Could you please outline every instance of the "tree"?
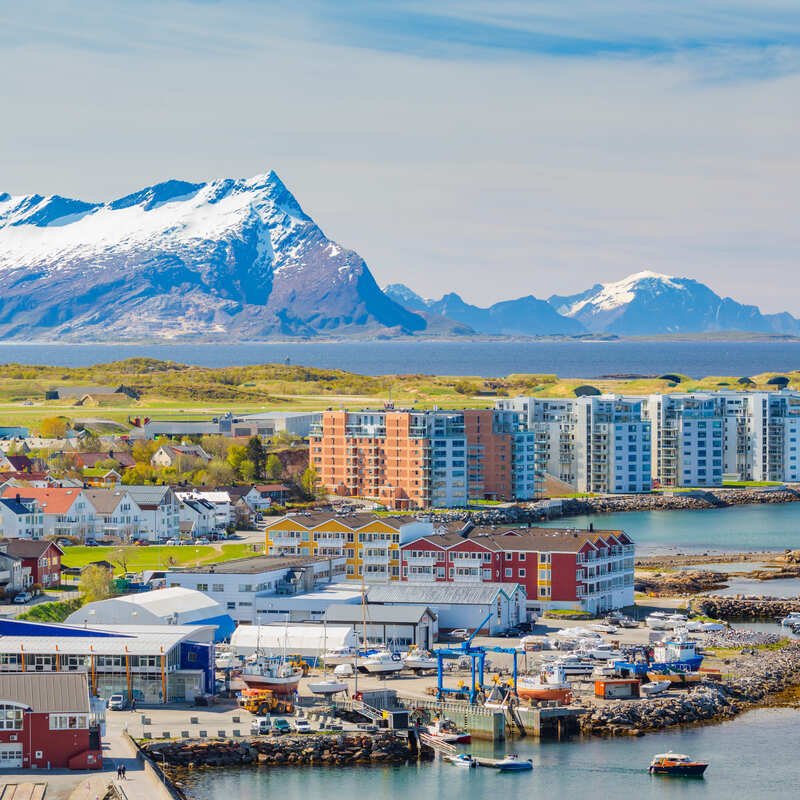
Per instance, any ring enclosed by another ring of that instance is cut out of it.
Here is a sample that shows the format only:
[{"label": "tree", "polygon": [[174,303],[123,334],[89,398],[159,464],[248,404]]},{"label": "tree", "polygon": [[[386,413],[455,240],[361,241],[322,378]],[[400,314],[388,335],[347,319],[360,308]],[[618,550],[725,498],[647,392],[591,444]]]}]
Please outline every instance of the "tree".
[{"label": "tree", "polygon": [[[248,458],[247,449],[245,446],[239,445],[234,445],[229,448],[226,461],[234,471],[238,471],[242,461]],[[214,463],[213,459],[210,463]]]},{"label": "tree", "polygon": [[267,453],[259,436],[254,436],[249,439],[246,447],[248,459],[255,465],[255,477],[259,478],[263,476]]},{"label": "tree", "polygon": [[101,444],[99,437],[93,432],[90,431],[79,440],[79,450],[82,452],[93,453],[100,452]]},{"label": "tree", "polygon": [[152,455],[158,450],[160,445],[154,440],[136,440],[133,445],[131,452],[132,456],[136,462],[149,465]]},{"label": "tree", "polygon": [[275,481],[281,478],[283,471],[283,465],[280,459],[276,454],[273,453],[268,455],[265,466],[265,474],[268,479]]},{"label": "tree", "polygon": [[64,438],[68,428],[68,420],[64,417],[56,416],[58,417],[47,417],[42,419],[39,428],[40,435],[44,438]]},{"label": "tree", "polygon": [[80,590],[87,602],[92,602],[105,599],[111,596],[113,576],[111,571],[100,565],[89,565],[82,571],[80,582]]},{"label": "tree", "polygon": [[204,450],[212,456],[224,461],[232,444],[231,440],[223,436],[217,435],[206,435],[201,438],[200,443]]},{"label": "tree", "polygon": [[213,459],[205,466],[205,474],[207,482],[212,485],[229,485],[234,482],[236,475],[233,468],[230,463],[217,459]]},{"label": "tree", "polygon": [[317,493],[319,478],[317,471],[313,466],[309,466],[302,474],[300,483],[303,490],[310,499],[314,499]]},{"label": "tree", "polygon": [[240,476],[243,481],[252,483],[258,478],[256,466],[250,459],[244,459],[239,466],[239,472]]}]

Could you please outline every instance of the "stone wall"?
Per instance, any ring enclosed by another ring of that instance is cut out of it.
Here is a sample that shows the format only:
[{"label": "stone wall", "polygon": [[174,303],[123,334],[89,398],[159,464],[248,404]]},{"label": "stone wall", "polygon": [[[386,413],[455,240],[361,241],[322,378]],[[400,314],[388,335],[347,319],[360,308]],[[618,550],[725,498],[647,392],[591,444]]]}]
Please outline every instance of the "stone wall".
[{"label": "stone wall", "polygon": [[758,596],[752,597],[706,596],[695,598],[691,601],[689,608],[694,613],[724,620],[766,620],[775,621],[784,617],[793,611],[800,611],[800,600],[796,599],[771,598]]}]

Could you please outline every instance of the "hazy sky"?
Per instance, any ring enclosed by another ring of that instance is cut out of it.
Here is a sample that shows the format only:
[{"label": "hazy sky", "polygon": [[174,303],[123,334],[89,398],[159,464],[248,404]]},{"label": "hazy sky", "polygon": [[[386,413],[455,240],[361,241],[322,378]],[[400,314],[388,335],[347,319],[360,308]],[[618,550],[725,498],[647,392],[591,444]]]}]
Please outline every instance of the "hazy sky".
[{"label": "hazy sky", "polygon": [[698,278],[725,294],[800,315],[800,4],[795,0],[543,0],[349,2],[342,0],[300,2],[124,0],[53,2],[0,2],[0,193],[57,193],[102,201],[170,177],[195,180],[276,170],[328,235],[364,255],[380,284],[401,281],[430,297],[455,289],[479,304],[523,294],[565,293],[646,268]]}]

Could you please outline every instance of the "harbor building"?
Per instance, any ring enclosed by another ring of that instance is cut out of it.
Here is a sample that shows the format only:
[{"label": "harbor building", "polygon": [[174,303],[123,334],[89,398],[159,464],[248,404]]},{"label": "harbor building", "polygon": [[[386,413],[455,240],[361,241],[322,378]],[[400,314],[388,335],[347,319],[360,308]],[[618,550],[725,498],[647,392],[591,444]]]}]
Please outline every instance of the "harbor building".
[{"label": "harbor building", "polygon": [[416,540],[401,547],[402,580],[410,584],[446,583],[464,585],[487,583],[514,583],[524,587],[528,609],[538,612],[552,608],[573,608],[595,613],[633,605],[634,544],[624,532],[564,529],[530,528],[500,530],[466,526],[462,532],[439,533]]},{"label": "harbor building", "polygon": [[[201,592],[211,598],[238,623],[251,624],[257,622],[259,598],[273,595],[290,596],[311,591],[322,585],[341,580],[345,577],[345,556],[276,556],[266,555],[195,567],[173,568],[166,575],[168,587],[181,587]],[[270,614],[273,609],[266,607],[265,612]]]},{"label": "harbor building", "polygon": [[87,675],[91,695],[107,699],[111,694],[121,693],[147,704],[158,704],[170,701],[193,701],[196,696],[214,692],[214,626],[150,625],[108,625],[76,626],[52,623],[39,623],[0,618],[0,678],[5,673],[83,673]]},{"label": "harbor building", "polygon": [[370,497],[393,509],[422,509],[432,507],[464,507],[472,499],[524,500],[536,498],[541,489],[534,448],[534,437],[517,414],[490,410],[446,411],[440,410],[424,411],[387,409],[381,410],[323,412],[312,426],[310,434],[310,459],[327,491],[342,496]]},{"label": "harbor building", "polygon": [[102,745],[99,725],[95,723],[92,713],[86,672],[63,672],[53,673],[35,672],[17,673],[1,672],[0,677],[0,770],[55,769],[85,770],[103,768]]},{"label": "harbor building", "polygon": [[435,531],[433,523],[404,516],[386,517],[369,514],[338,515],[330,513],[293,514],[265,521],[266,553],[271,556],[287,556],[345,558],[345,576],[355,579],[362,577],[369,582],[400,580],[399,548],[401,544]]},{"label": "harbor building", "polygon": [[409,603],[394,605],[382,605],[367,603],[366,605],[334,604],[328,607],[324,618],[327,625],[351,625],[358,633],[367,646],[387,645],[394,649],[405,648],[415,645],[428,650],[438,639],[438,621],[437,614],[423,603]]}]

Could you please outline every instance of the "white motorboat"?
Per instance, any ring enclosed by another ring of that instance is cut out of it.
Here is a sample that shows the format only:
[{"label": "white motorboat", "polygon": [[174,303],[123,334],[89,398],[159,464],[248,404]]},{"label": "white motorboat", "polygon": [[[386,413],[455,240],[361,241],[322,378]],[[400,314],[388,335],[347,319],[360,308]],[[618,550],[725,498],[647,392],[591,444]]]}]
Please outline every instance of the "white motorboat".
[{"label": "white motorboat", "polygon": [[387,650],[380,650],[360,659],[359,657],[357,667],[359,671],[371,674],[387,674],[399,672],[405,667],[399,654],[393,653]]},{"label": "white motorboat", "polygon": [[648,627],[653,630],[671,630],[673,626],[669,621],[669,615],[664,612],[653,612],[645,618],[645,622]]},{"label": "white motorboat", "polygon": [[591,625],[591,629],[594,631],[600,632],[602,633],[613,634],[617,632],[617,627],[609,623],[602,622]]},{"label": "white motorboat", "polygon": [[346,662],[347,663],[340,664],[335,667],[333,671],[335,676],[342,678],[343,677],[353,677],[355,673],[354,667],[352,663]]},{"label": "white motorboat", "polygon": [[478,765],[478,761],[468,754],[462,753],[458,753],[460,754],[445,757],[447,758],[445,759],[455,766],[465,768],[476,768]]},{"label": "white motorboat", "polygon": [[353,663],[357,654],[356,648],[346,647],[341,648],[334,648],[326,650],[322,657],[324,664],[328,666],[334,666],[346,663]]},{"label": "white motorboat", "polygon": [[785,618],[781,619],[781,625],[785,627],[791,627],[795,626],[800,625],[800,612],[791,611]]},{"label": "white motorboat", "polygon": [[218,670],[229,670],[238,667],[241,663],[239,658],[228,649],[221,648],[218,646],[215,652],[215,668]]},{"label": "white motorboat", "polygon": [[533,769],[533,763],[531,759],[525,760],[521,759],[515,754],[508,754],[502,759],[495,762],[494,765],[498,770],[510,772],[529,771]]},{"label": "white motorboat", "polygon": [[700,624],[700,632],[706,633],[719,632],[725,630],[726,626],[722,623],[714,622],[704,622]]},{"label": "white motorboat", "polygon": [[662,680],[660,681],[654,681],[641,685],[640,690],[643,693],[648,696],[652,696],[660,694],[670,688],[671,684],[670,680]]},{"label": "white motorboat", "polygon": [[430,670],[438,669],[438,658],[432,653],[426,650],[418,649],[414,649],[402,655],[402,660],[404,667],[415,671]]},{"label": "white motorboat", "polygon": [[700,620],[687,620],[684,626],[685,630],[689,632],[701,632],[703,624]]},{"label": "white motorboat", "polygon": [[471,742],[471,734],[465,730],[458,728],[453,721],[445,718],[439,718],[427,727],[427,734],[431,737],[439,741],[449,744],[467,744]]},{"label": "white motorboat", "polygon": [[568,655],[552,663],[554,667],[562,669],[564,674],[567,678],[574,677],[583,677],[591,675],[596,665],[592,659],[588,658],[584,658],[574,655]]},{"label": "white motorboat", "polygon": [[309,690],[315,695],[329,696],[348,690],[348,684],[342,681],[333,679],[324,679],[317,681],[309,681],[307,685]]},{"label": "white motorboat", "polygon": [[667,617],[667,623],[670,629],[675,630],[687,627],[688,619],[687,615],[677,614],[672,614]]},{"label": "white motorboat", "polygon": [[602,660],[621,659],[623,655],[621,651],[614,648],[611,644],[603,642],[596,645],[592,649],[585,651],[590,658],[597,660]]}]

